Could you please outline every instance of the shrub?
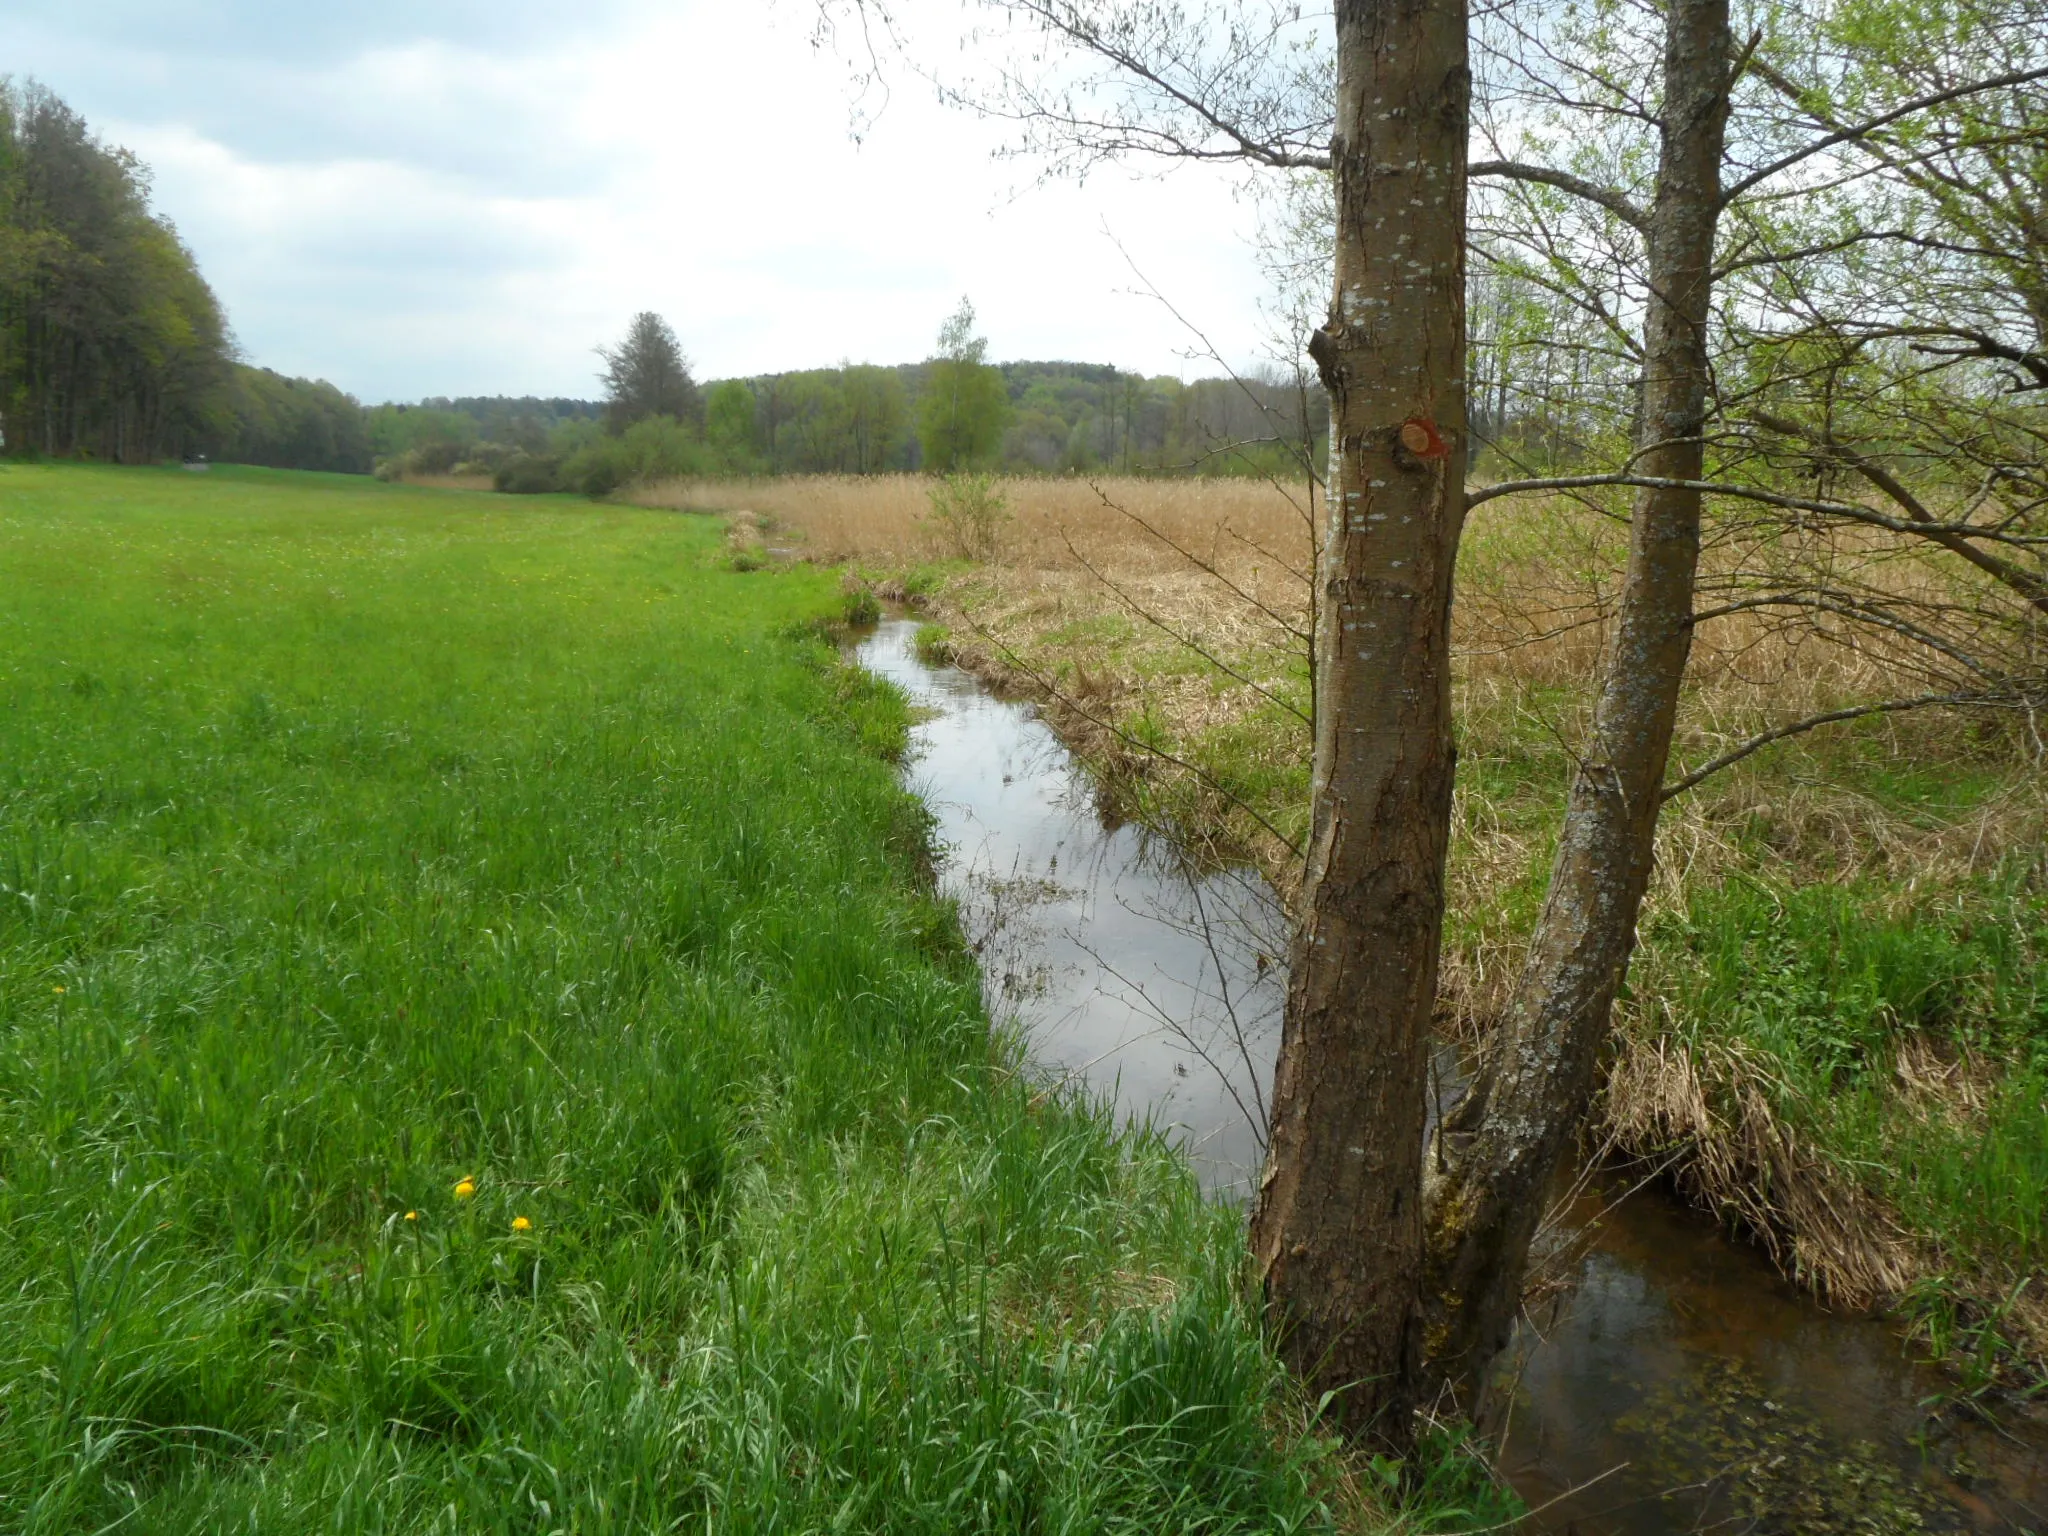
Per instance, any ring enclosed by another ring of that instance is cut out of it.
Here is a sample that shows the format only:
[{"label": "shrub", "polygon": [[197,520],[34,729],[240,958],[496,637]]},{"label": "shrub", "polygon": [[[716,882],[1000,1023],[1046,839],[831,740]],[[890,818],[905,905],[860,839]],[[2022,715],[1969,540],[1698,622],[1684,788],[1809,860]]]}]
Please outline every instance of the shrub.
[{"label": "shrub", "polygon": [[501,443],[461,443],[438,441],[417,446],[377,461],[374,472],[380,480],[397,481],[410,476],[476,475],[497,475],[514,460],[523,456],[517,448]]},{"label": "shrub", "polygon": [[628,478],[615,456],[606,452],[598,451],[582,455],[565,467],[565,473],[577,490],[594,499],[601,499],[618,489]]},{"label": "shrub", "polygon": [[692,428],[668,418],[658,417],[638,421],[617,436],[600,436],[587,440],[566,455],[561,465],[562,482],[593,497],[607,496],[625,485],[704,474],[711,459]]},{"label": "shrub", "polygon": [[516,454],[503,462],[495,472],[494,483],[498,492],[510,494],[545,494],[562,490],[561,465],[557,459],[544,455]]},{"label": "shrub", "polygon": [[980,562],[991,561],[997,553],[1002,525],[1011,520],[1006,497],[998,490],[993,475],[977,472],[947,474],[927,492],[931,510],[925,521],[935,526],[951,550],[962,559]]}]

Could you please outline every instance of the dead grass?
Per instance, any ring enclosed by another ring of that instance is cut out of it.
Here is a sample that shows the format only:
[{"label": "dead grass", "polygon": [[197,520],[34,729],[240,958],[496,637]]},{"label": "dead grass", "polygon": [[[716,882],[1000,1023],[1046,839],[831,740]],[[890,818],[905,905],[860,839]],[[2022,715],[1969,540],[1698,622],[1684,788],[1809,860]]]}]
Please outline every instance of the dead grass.
[{"label": "dead grass", "polygon": [[1773,1108],[1771,1060],[1759,1053],[1726,1047],[1707,1059],[1680,1041],[1627,1034],[1604,1093],[1604,1129],[1616,1147],[1639,1151],[1683,1146],[1688,1154],[1674,1166],[1678,1184],[1697,1202],[1758,1237],[1781,1267],[1836,1303],[1859,1309],[1901,1296],[1926,1272],[1926,1257],[1890,1209],[1795,1136]]},{"label": "dead grass", "polygon": [[[1008,688],[1042,695],[1097,755],[1163,746],[1241,789],[1201,748],[1256,722],[1272,789],[1305,783],[1307,690],[1309,503],[1300,488],[1251,480],[1016,479],[999,483],[1010,513],[995,561],[969,567],[956,561],[928,604],[961,659]],[[1528,499],[1486,503],[1467,527],[1454,623],[1462,762],[1497,771],[1465,774],[1458,805],[1453,909],[1488,913],[1547,853],[1571,743],[1582,735],[1625,557],[1625,527],[1574,502]],[[1876,869],[1939,879],[1976,867],[2045,829],[2042,799],[2025,780],[1958,821],[1912,819],[1850,786],[1773,765],[1812,763],[1798,747],[1713,780],[1666,811],[1654,901],[1681,901],[1685,888],[1755,858],[1741,830],[1766,817],[1786,867],[1814,880]],[[1883,648],[1828,642],[1807,625],[1752,611],[1701,626],[1673,763],[1697,765],[1772,723],[1920,686]],[[672,481],[636,494],[646,504],[735,514],[774,551],[862,568],[887,594],[904,591],[898,572],[954,558],[928,513],[928,478],[827,476],[748,481]],[[1217,839],[1254,855],[1285,890],[1304,808],[1273,800],[1252,807],[1286,836],[1275,836],[1210,786],[1206,807],[1225,818]],[[1518,961],[1511,943],[1490,930],[1448,961],[1460,1012],[1482,1022],[1493,1010]],[[1937,566],[1874,540],[1830,551],[1845,575],[1937,598],[1948,590]],[[1868,728],[1899,761],[1944,761],[1968,754],[1951,716],[1896,716]],[[1203,800],[1201,776],[1157,758],[1119,768],[1182,788],[1181,804]],[[1729,538],[1706,552],[1706,585],[1725,578],[1742,550]],[[1137,722],[1142,743],[1118,734]]]},{"label": "dead grass", "polygon": [[[1001,537],[997,564],[1004,569],[1038,571],[1076,568],[1062,538],[1071,534],[1081,550],[1116,561],[1116,569],[1173,568],[1177,558],[1110,504],[1153,524],[1173,538],[1198,548],[1213,544],[1220,556],[1234,560],[1232,532],[1270,545],[1300,570],[1307,550],[1307,524],[1285,493],[1262,482],[1240,480],[1062,479],[1038,478],[998,481],[1012,517]],[[798,540],[806,555],[821,562],[890,567],[955,558],[930,516],[930,478],[911,475],[818,476],[729,481],[675,480],[641,488],[631,498],[640,505],[724,513],[749,510]]]},{"label": "dead grass", "polygon": [[400,477],[398,482],[404,485],[440,489],[489,492],[495,489],[495,479],[489,474],[408,474]]}]

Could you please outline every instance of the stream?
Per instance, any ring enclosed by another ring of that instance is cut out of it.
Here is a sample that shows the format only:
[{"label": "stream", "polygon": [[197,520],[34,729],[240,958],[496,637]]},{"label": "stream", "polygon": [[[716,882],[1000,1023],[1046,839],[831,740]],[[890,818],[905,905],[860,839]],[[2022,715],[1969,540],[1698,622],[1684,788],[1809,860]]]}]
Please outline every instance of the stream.
[{"label": "stream", "polygon": [[[1589,1536],[1660,1536],[1672,1532],[2048,1532],[2048,1415],[1990,1423],[1925,1406],[1951,1387],[1894,1329],[1876,1319],[1827,1312],[1783,1280],[1763,1256],[1655,1188],[1630,1190],[1615,1177],[1586,1187],[1567,1208],[1571,1282],[1520,1331],[1507,1368],[1517,1374],[1497,1465],[1534,1512],[1524,1529]],[[981,960],[993,1015],[1019,1028],[1039,1069],[1111,1099],[1123,1118],[1149,1121],[1181,1141],[1202,1184],[1218,1198],[1244,1200],[1255,1178],[1285,989],[1285,920],[1255,871],[1194,871],[1167,839],[1102,817],[1086,772],[1030,706],[995,697],[968,673],[919,659],[914,620],[887,619],[855,645],[855,660],[903,689],[919,712],[908,778],[936,817],[944,883]]]}]

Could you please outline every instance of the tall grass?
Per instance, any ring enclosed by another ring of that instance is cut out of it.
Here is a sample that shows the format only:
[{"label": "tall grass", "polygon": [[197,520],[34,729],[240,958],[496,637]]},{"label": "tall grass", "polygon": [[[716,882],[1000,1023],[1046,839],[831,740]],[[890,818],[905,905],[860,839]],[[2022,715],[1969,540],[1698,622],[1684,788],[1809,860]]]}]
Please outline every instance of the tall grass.
[{"label": "tall grass", "polygon": [[[1302,1420],[1237,1293],[1235,1217],[1206,1205],[1171,1151],[1087,1105],[1047,1099],[990,1032],[950,915],[919,882],[926,823],[888,761],[906,731],[900,699],[840,668],[801,626],[840,601],[822,572],[730,573],[710,522],[545,498],[508,500],[308,476],[0,469],[0,1520],[7,1531],[1328,1530],[1373,1508]],[[1464,1492],[1393,1520],[1453,1522]]]}]

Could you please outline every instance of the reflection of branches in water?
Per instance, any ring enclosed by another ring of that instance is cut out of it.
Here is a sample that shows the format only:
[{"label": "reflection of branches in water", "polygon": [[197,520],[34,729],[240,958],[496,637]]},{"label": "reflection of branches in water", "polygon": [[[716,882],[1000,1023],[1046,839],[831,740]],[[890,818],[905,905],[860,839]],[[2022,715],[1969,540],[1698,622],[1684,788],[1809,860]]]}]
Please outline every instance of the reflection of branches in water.
[{"label": "reflection of branches in water", "polygon": [[1196,884],[1192,890],[1200,923],[1202,940],[1217,974],[1219,992],[1246,1077],[1255,1098],[1257,1113],[1253,1128],[1254,1135],[1262,1154],[1267,1150],[1269,1117],[1261,1075],[1251,1056],[1244,1026],[1231,994],[1228,970],[1216,947],[1215,932],[1209,920],[1202,885]]},{"label": "reflection of branches in water", "polygon": [[950,850],[955,867],[953,883],[964,936],[980,967],[984,1004],[992,1018],[1011,1016],[1013,1001],[1048,991],[1053,968],[1043,958],[1046,946],[1043,926],[1031,921],[1029,914],[1066,896],[1066,891],[1052,878],[1027,872],[1021,854],[1013,856],[1009,876],[995,875],[991,863],[961,861],[958,847]]},{"label": "reflection of branches in water", "polygon": [[[1199,945],[1208,962],[1194,978],[1169,978],[1189,995],[1169,1003],[1085,938],[1085,926],[1067,936],[1113,986],[1097,985],[1061,1017],[1040,1021],[1055,1027],[1085,1016],[1093,1000],[1113,998],[1156,1021],[1154,1028],[1123,1036],[1115,1045],[1060,1075],[1061,1085],[1083,1077],[1118,1054],[1169,1036],[1200,1061],[1232,1102],[1262,1154],[1267,1130],[1266,1082],[1272,1050],[1259,1042],[1272,1023],[1273,1005],[1252,1006],[1250,998],[1259,988],[1277,983],[1281,973],[1272,957],[1284,919],[1277,902],[1255,874],[1199,875],[1165,839],[1139,838],[1137,848],[1119,862],[1109,842],[1083,843],[1094,855],[1068,867],[1067,882],[1027,873],[1020,858],[1006,878],[976,867],[959,873],[976,925],[975,945],[992,988],[1011,1003],[1023,996],[1046,997],[1053,968],[1039,961],[1029,992],[1017,985],[1014,955],[1044,949],[1047,934],[1029,914],[1095,886],[1107,886],[1121,910]],[[1158,888],[1152,900],[1131,895],[1133,884]],[[1214,1126],[1201,1139],[1223,1130]]]},{"label": "reflection of branches in water", "polygon": [[[1123,988],[1124,1002],[1141,1007],[1159,1022],[1159,1030],[1176,1038],[1210,1070],[1238,1110],[1263,1155],[1266,1146],[1268,1115],[1265,1090],[1272,1051],[1254,1048],[1257,1037],[1269,1033],[1273,1014],[1269,1006],[1260,1018],[1246,1019],[1246,999],[1250,992],[1280,975],[1268,951],[1276,946],[1272,934],[1280,920],[1278,904],[1255,876],[1239,874],[1232,882],[1182,875],[1189,908],[1184,914],[1158,904],[1142,912],[1120,893],[1117,900],[1128,911],[1201,944],[1209,964],[1192,982],[1180,982],[1189,992],[1188,1016],[1159,1002],[1145,984],[1128,976],[1096,950],[1077,939],[1077,944]],[[1212,1050],[1214,1034],[1199,1027],[1208,1001],[1220,1004],[1235,1065]],[[1234,883],[1239,901],[1218,900]],[[1212,994],[1203,987],[1210,973],[1216,982]],[[1251,978],[1241,987],[1233,986],[1233,975]]]},{"label": "reflection of branches in water", "polygon": [[[1208,1049],[1194,1030],[1153,999],[1142,982],[1133,981],[1091,949],[1099,967],[1123,986],[1125,1000],[1136,999],[1159,1021],[1160,1028],[1136,1039],[1143,1039],[1163,1033],[1175,1036],[1213,1072],[1254,1133],[1262,1152],[1266,1145],[1266,1123],[1263,1111],[1263,1095],[1255,1075],[1249,1085],[1259,1109],[1257,1113],[1247,1104],[1234,1076]],[[1243,1044],[1242,1031],[1236,1031],[1240,1049]]]},{"label": "reflection of branches in water", "polygon": [[[1230,1025],[1231,1039],[1255,1104],[1245,1113],[1262,1154],[1267,1145],[1268,1113],[1263,1084],[1268,1072],[1254,1056],[1251,1036],[1230,985],[1232,973],[1252,973],[1247,992],[1280,975],[1271,954],[1279,950],[1285,922],[1278,903],[1259,876],[1235,870],[1228,876],[1183,875],[1192,904],[1192,917],[1158,911],[1144,915],[1201,943],[1217,978],[1217,995]],[[1245,1107],[1226,1071],[1214,1061],[1189,1029],[1170,1019],[1165,1022],[1220,1075],[1242,1111]],[[1237,887],[1238,903],[1222,902],[1223,915],[1211,915],[1217,886],[1227,883]],[[1228,933],[1235,942],[1235,964],[1227,960],[1218,943],[1220,932]],[[1140,987],[1147,1006],[1163,1014]],[[1202,997],[1198,983],[1192,990],[1197,1001]]]}]

